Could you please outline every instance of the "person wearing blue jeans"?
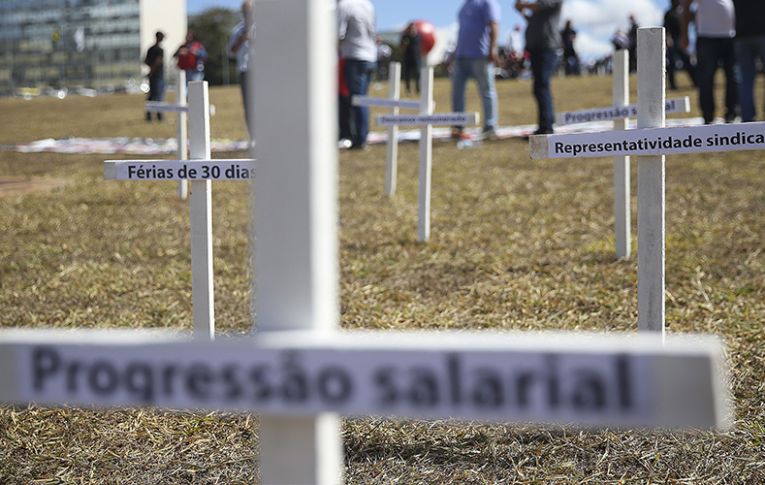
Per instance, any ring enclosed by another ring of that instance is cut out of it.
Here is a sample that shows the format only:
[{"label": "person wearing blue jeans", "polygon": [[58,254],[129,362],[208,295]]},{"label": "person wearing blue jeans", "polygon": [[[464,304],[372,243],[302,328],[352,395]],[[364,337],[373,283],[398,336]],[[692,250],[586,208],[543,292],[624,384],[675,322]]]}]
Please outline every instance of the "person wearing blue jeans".
[{"label": "person wearing blue jeans", "polygon": [[759,59],[761,63],[765,64],[765,17],[765,2],[761,0],[734,0],[736,19],[736,36],[735,41],[736,55],[740,70],[740,94],[741,116],[743,122],[750,122],[756,120],[756,108],[754,90],[755,81],[757,73],[755,60]]},{"label": "person wearing blue jeans", "polygon": [[533,79],[533,93],[537,103],[538,111],[538,127],[534,134],[553,134],[555,116],[551,88],[551,78],[557,67],[558,61],[558,52],[561,47],[561,40],[558,30],[563,0],[538,0],[532,3],[518,0],[515,5],[516,10],[522,14],[527,21],[526,40],[526,48],[529,52]]},{"label": "person wearing blue jeans", "polygon": [[[465,0],[458,14],[459,26],[457,45],[455,50],[452,77],[452,107],[454,112],[465,112],[465,92],[467,81],[472,78],[476,81],[482,101],[484,122],[481,138],[496,138],[497,114],[497,97],[494,80],[494,66],[497,62],[497,37],[499,28],[500,8],[497,0]],[[462,126],[453,126],[452,137],[456,139],[467,138]]]},{"label": "person wearing blue jeans", "polygon": [[[484,116],[483,131],[485,137],[495,131],[497,122],[497,97],[494,76],[494,65],[486,59],[474,58],[455,58],[452,75],[452,104],[454,112],[465,112],[465,93],[467,82],[471,78],[476,81],[481,99]],[[461,126],[456,129],[461,131]]]},{"label": "person wearing blue jeans", "polygon": [[[370,0],[339,0],[337,5],[339,44],[339,53],[345,64],[345,81],[348,87],[350,97],[367,94],[373,71],[376,67],[377,53],[375,22],[375,10]],[[369,111],[367,107],[353,106],[351,110],[351,149],[362,149],[366,147],[369,128]]]},{"label": "person wearing blue jeans", "polygon": [[553,133],[553,129],[555,117],[551,87],[551,79],[558,66],[558,57],[557,52],[545,49],[535,49],[529,51],[532,76],[533,78],[533,93],[538,106],[538,127],[537,134],[546,134]]},{"label": "person wearing blue jeans", "polygon": [[[367,94],[372,75],[376,67],[376,62],[348,59],[345,62],[345,77],[351,99],[355,96],[363,96]],[[366,145],[369,129],[369,108],[365,106],[351,106],[351,148],[362,148]]]}]

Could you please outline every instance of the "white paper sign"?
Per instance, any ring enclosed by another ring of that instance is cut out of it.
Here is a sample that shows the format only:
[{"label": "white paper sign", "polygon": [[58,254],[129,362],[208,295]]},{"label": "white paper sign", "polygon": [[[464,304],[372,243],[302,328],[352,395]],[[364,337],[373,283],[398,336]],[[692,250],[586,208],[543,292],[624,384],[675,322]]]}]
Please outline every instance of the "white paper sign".
[{"label": "white paper sign", "polygon": [[250,159],[241,159],[215,160],[137,160],[117,161],[113,160],[105,161],[104,175],[106,179],[123,180],[137,180],[141,181],[154,180],[217,180],[221,181],[242,180],[249,180],[255,177],[255,161]]},{"label": "white paper sign", "polygon": [[531,155],[532,159],[606,157],[625,155],[661,155],[734,151],[757,150],[765,150],[765,122],[751,123],[710,125],[691,127],[659,128],[561,135],[540,135],[531,137]]},{"label": "white paper sign", "polygon": [[476,125],[479,121],[479,115],[476,113],[441,113],[443,114],[423,115],[381,115],[377,117],[377,124],[384,126],[392,126],[405,125],[414,126],[437,125],[457,126],[470,125]]},{"label": "white paper sign", "polygon": [[391,334],[386,332],[343,334],[317,341],[291,331],[262,341],[205,342],[180,339],[123,337],[118,333],[99,338],[66,339],[60,332],[47,340],[37,337],[32,341],[0,339],[0,362],[4,367],[0,397],[2,402],[93,407],[153,407],[176,409],[254,411],[266,415],[311,415],[328,410],[348,416],[373,415],[426,418],[452,418],[505,422],[574,423],[580,426],[638,427],[649,426],[692,427],[725,427],[728,417],[724,403],[726,387],[719,376],[724,354],[717,340],[661,345],[659,338],[635,340],[625,336],[525,336],[502,334]]},{"label": "white paper sign", "polygon": [[[556,124],[563,125],[583,123],[597,121],[606,121],[629,118],[636,118],[638,113],[637,103],[632,105],[597,108],[558,113],[556,116]],[[690,111],[690,101],[688,97],[681,97],[666,100],[665,107],[665,113],[686,113]]]},{"label": "white paper sign", "polygon": [[353,96],[352,102],[354,106],[371,106],[408,109],[421,109],[421,102],[417,100],[402,100],[398,99],[376,98],[364,96]]}]

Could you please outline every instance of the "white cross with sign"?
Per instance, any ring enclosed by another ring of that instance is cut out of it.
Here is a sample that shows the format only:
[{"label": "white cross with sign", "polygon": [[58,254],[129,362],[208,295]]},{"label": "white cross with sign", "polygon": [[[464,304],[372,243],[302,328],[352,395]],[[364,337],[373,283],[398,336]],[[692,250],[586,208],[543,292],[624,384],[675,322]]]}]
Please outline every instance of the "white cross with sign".
[{"label": "white cross with sign", "polygon": [[376,122],[383,126],[400,126],[404,125],[421,127],[419,161],[418,212],[418,241],[427,242],[430,237],[430,215],[432,168],[432,151],[433,125],[455,126],[474,125],[479,123],[480,118],[478,113],[434,113],[433,90],[433,67],[426,66],[422,68],[420,77],[421,89],[420,114],[414,115],[379,115]]},{"label": "white cross with sign", "polygon": [[530,141],[531,157],[535,159],[558,158],[577,158],[638,155],[638,329],[664,333],[665,321],[665,158],[666,154],[699,153],[765,149],[765,123],[753,123],[664,128],[665,120],[665,74],[664,65],[665,41],[663,28],[639,29],[638,42],[638,54],[641,60],[638,67],[638,129],[633,130],[561,135],[543,135],[532,137]]},{"label": "white cross with sign", "polygon": [[[725,429],[730,421],[722,344],[712,337],[668,339],[665,345],[654,335],[600,335],[457,332],[339,332],[338,285],[336,102],[325,94],[337,87],[334,0],[265,0],[255,3],[260,40],[255,47],[257,156],[264,161],[254,181],[254,212],[255,336],[209,342],[164,332],[0,330],[0,402],[101,407],[147,406],[171,409],[252,411],[262,414],[259,430],[261,483],[268,485],[307,484],[327,485],[342,483],[343,460],[339,416],[375,415],[414,418],[448,418],[509,423],[555,423],[586,427],[682,427]],[[273,92],[295,92],[287,101]],[[293,26],[286,36],[283,25]]]},{"label": "white cross with sign", "polygon": [[[148,112],[164,112],[177,114],[177,132],[176,136],[177,144],[177,156],[179,160],[188,160],[187,121],[188,106],[186,101],[187,97],[187,86],[186,82],[185,71],[179,70],[177,74],[177,98],[176,103],[149,101],[145,102],[145,110]],[[178,181],[178,194],[180,199],[185,200],[188,198],[188,180],[181,177]],[[210,114],[214,115],[215,111],[214,106],[210,104],[209,109]]]},{"label": "white cross with sign", "polygon": [[[629,50],[616,50],[612,56],[613,66],[613,106],[558,113],[556,117],[556,125],[567,125],[608,120],[613,121],[613,130],[626,130],[630,119],[638,116],[638,105],[629,103]],[[614,159],[613,165],[614,171],[613,177],[614,191],[614,228],[616,257],[622,259],[629,259],[631,252],[631,234],[630,161],[628,156],[619,156]],[[667,100],[665,104],[665,113],[690,113],[690,101],[687,96]]]},{"label": "white cross with sign", "polygon": [[[391,62],[389,66],[389,94],[388,98],[377,98],[366,96],[354,96],[352,100],[353,105],[358,106],[373,106],[391,108],[393,115],[398,115],[400,109],[408,109],[419,110],[422,108],[421,101],[415,100],[404,100],[400,99],[401,69],[401,64],[397,62]],[[398,139],[398,125],[389,125],[387,130],[386,155],[385,192],[391,198],[396,192],[397,179]]]},{"label": "white cross with sign", "polygon": [[[189,112],[190,146],[191,160],[110,160],[104,162],[105,179],[137,181],[166,180],[191,180],[190,211],[192,276],[192,297],[193,327],[196,335],[202,338],[213,339],[215,334],[212,240],[212,209],[211,205],[212,181],[249,181],[254,177],[255,161],[248,159],[211,159],[210,140],[210,121],[209,96],[207,82],[196,81],[189,83],[189,105],[178,113]],[[185,100],[185,82],[183,96]]]}]

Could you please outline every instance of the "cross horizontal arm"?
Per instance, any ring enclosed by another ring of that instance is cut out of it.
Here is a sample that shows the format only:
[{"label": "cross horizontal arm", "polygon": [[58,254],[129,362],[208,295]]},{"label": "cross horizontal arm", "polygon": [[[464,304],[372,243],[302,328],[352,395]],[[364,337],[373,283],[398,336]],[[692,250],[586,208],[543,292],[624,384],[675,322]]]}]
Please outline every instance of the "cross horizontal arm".
[{"label": "cross horizontal arm", "polygon": [[530,154],[532,159],[563,158],[591,158],[624,155],[634,155],[643,156],[734,151],[759,150],[765,149],[765,122],[684,127],[637,129],[634,130],[555,135],[535,135],[530,138]]},{"label": "cross horizontal arm", "polygon": [[[637,104],[630,104],[632,105],[606,107],[587,109],[568,112],[564,112],[556,114],[556,124],[561,125],[584,123],[595,121],[606,121],[630,118],[637,118],[638,110]],[[686,113],[690,112],[690,98],[686,96],[666,100],[665,107],[665,113]]]},{"label": "cross horizontal arm", "polygon": [[141,181],[156,180],[217,180],[221,181],[240,180],[249,180],[253,178],[255,173],[255,159],[220,159],[196,160],[109,160],[104,162],[104,179]]},{"label": "cross horizontal arm", "polygon": [[151,112],[173,112],[188,113],[188,106],[184,105],[173,104],[165,102],[150,101],[145,103],[145,110]]},{"label": "cross horizontal arm", "polygon": [[421,104],[419,100],[407,100],[383,98],[376,98],[365,96],[353,96],[352,103],[355,106],[372,106],[418,110],[421,108]]},{"label": "cross horizontal arm", "polygon": [[554,333],[496,333],[348,332],[323,335],[310,331],[270,332],[256,338],[222,339],[209,343],[173,333],[124,331],[2,330],[0,336],[0,402],[16,404],[65,405],[88,407],[154,407],[170,409],[253,411],[270,416],[306,416],[329,411],[351,416],[376,415],[413,418],[451,418],[500,422],[571,424],[582,427],[661,427],[726,428],[730,420],[722,343],[711,337],[670,338],[663,347],[655,336]]},{"label": "cross horizontal arm", "polygon": [[377,118],[377,124],[384,126],[406,125],[411,126],[444,125],[453,125],[457,126],[470,125],[475,125],[479,123],[480,117],[478,113],[443,113],[439,114],[403,115],[379,115]]}]

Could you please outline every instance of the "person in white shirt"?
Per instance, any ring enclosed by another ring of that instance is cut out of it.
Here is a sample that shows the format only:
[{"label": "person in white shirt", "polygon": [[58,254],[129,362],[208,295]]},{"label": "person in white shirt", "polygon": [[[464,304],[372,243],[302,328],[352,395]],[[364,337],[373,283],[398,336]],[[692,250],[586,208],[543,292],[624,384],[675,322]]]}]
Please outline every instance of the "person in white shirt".
[{"label": "person in white shirt", "polygon": [[697,78],[700,105],[705,123],[710,125],[715,118],[714,77],[719,65],[723,66],[726,78],[725,121],[729,123],[735,120],[738,110],[738,84],[735,53],[735,8],[732,0],[683,0],[685,14],[682,22],[681,39],[681,49],[688,49],[688,27],[694,15],[690,7],[695,6],[695,20],[697,39],[696,44],[697,66]]},{"label": "person in white shirt", "polygon": [[255,26],[253,17],[252,0],[245,0],[242,4],[241,8],[243,20],[234,27],[228,46],[230,53],[236,56],[237,65],[245,115],[245,119],[251,139],[254,140],[254,135],[252,131],[253,124],[251,119],[250,104],[250,91],[249,60],[251,47],[250,44],[255,34]]},{"label": "person in white shirt", "polygon": [[[370,0],[339,0],[337,8],[338,16],[338,28],[340,56],[345,62],[345,78],[351,97],[367,94],[372,74],[376,68],[377,52],[375,21],[375,10]],[[369,111],[367,107],[353,106],[351,110],[351,149],[362,149],[366,147],[369,128]]]}]

